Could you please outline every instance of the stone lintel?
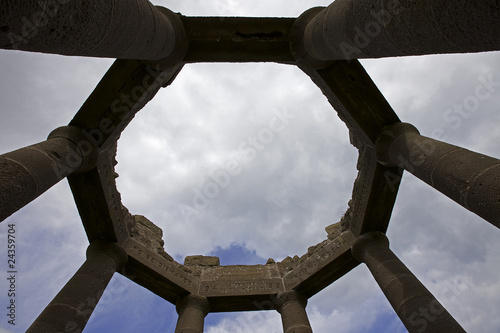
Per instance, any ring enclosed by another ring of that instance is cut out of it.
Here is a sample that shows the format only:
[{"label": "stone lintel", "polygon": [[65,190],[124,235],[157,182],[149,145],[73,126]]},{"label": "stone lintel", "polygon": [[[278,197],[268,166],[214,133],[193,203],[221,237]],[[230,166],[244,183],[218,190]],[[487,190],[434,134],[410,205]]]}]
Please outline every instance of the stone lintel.
[{"label": "stone lintel", "polygon": [[199,288],[200,281],[189,269],[173,260],[169,260],[148,248],[130,237],[123,246],[129,256],[129,261],[126,267],[125,275],[135,282],[156,294],[175,304],[177,298],[189,293],[196,294]]},{"label": "stone lintel", "polygon": [[126,208],[122,205],[120,195],[117,190],[115,180],[117,176],[114,170],[115,161],[116,145],[100,152],[98,160],[97,167],[87,173],[70,175],[68,179],[80,216],[90,242],[97,239],[103,239],[111,242],[115,241],[121,244],[129,237],[128,224],[132,223],[132,217]]},{"label": "stone lintel", "polygon": [[203,269],[201,276],[201,281],[220,280],[227,280],[250,279],[259,279],[276,278],[281,277],[277,264],[270,264],[266,265],[230,265],[215,267],[207,267]]},{"label": "stone lintel", "polygon": [[365,146],[359,150],[358,167],[358,175],[354,183],[352,198],[349,204],[349,207],[342,220],[344,227],[348,227],[351,232],[356,236],[366,232],[375,230],[385,232],[388,226],[399,187],[403,172],[402,169],[395,167],[387,167],[378,163],[375,151],[372,147]]},{"label": "stone lintel", "polygon": [[158,254],[163,257],[169,261],[173,261],[173,258],[165,252],[164,247],[163,234],[163,230],[157,226],[147,218],[141,215],[134,215],[133,218],[134,222],[131,228],[130,232],[131,238],[137,241],[153,252]]},{"label": "stone lintel", "polygon": [[346,231],[335,239],[327,242],[324,246],[320,247],[306,259],[296,267],[283,276],[285,290],[299,290],[308,297],[314,294],[330,284],[342,276],[358,264],[351,256],[350,248],[355,239],[354,235],[350,231]]},{"label": "stone lintel", "polygon": [[199,291],[199,295],[210,297],[230,297],[242,295],[269,295],[284,291],[283,281],[276,263],[267,265],[235,265],[215,267],[206,267],[202,270]]},{"label": "stone lintel", "polygon": [[277,310],[274,302],[275,297],[276,299],[276,294],[254,294],[252,295],[226,296],[227,297],[208,297],[211,305],[210,311],[211,313],[224,312],[259,311]]},{"label": "stone lintel", "polygon": [[290,51],[289,33],[295,18],[234,17],[183,17],[182,18],[189,42],[189,48],[184,59],[187,62],[274,62],[291,64],[296,62]]},{"label": "stone lintel", "polygon": [[272,296],[284,291],[284,285],[277,264],[268,264],[266,265],[235,265],[214,267],[203,267],[201,274],[201,279],[198,292],[199,296],[205,296],[210,299],[212,306],[212,311],[216,312],[233,311],[245,311],[266,310],[275,309],[271,300]]},{"label": "stone lintel", "polygon": [[209,266],[220,266],[220,261],[219,257],[212,256],[194,255],[192,256],[188,256],[185,258],[184,265],[188,265]]},{"label": "stone lintel", "polygon": [[282,277],[277,278],[257,279],[259,278],[247,279],[221,280],[203,281],[200,282],[199,293],[200,295],[208,297],[227,297],[247,295],[270,295],[285,291],[284,288]]},{"label": "stone lintel", "polygon": [[366,144],[373,146],[379,134],[383,131],[384,127],[400,121],[398,117],[378,88],[366,72],[361,64],[356,60],[350,61],[337,61],[325,69],[314,70],[310,68],[302,68],[318,86],[350,130],[357,136],[357,140],[361,140]]},{"label": "stone lintel", "polygon": [[374,148],[375,143],[379,135],[387,126],[399,122],[399,118],[358,61],[337,61],[324,69],[315,69],[305,66],[298,65],[313,81],[322,91],[337,112],[341,120],[345,122],[350,132],[351,142],[359,151],[358,169],[359,173],[353,189],[353,196],[342,222],[344,229],[352,222],[351,231],[356,235],[360,235],[363,231],[376,230],[385,231],[393,208],[403,169],[395,168],[382,168],[378,163]]},{"label": "stone lintel", "polygon": [[326,231],[328,235],[328,239],[332,240],[338,237],[342,232],[342,227],[341,222],[338,222],[325,227],[325,231]]},{"label": "stone lintel", "polygon": [[143,108],[156,94],[160,88],[170,84],[182,68],[184,63],[173,64],[169,67],[164,68],[159,65],[148,64],[135,60],[126,60],[118,59],[113,63],[99,83],[81,107],[69,124],[80,128],[89,141],[99,147],[105,148],[117,141],[121,133],[139,110]]}]

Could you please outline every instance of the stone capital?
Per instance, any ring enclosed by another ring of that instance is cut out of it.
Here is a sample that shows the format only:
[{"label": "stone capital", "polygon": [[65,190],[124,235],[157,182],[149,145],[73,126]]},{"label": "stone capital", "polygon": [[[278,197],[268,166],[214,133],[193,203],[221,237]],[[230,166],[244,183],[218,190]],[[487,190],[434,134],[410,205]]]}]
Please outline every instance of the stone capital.
[{"label": "stone capital", "polygon": [[91,170],[96,166],[100,149],[95,145],[95,139],[89,133],[86,135],[84,134],[84,130],[78,127],[74,126],[63,126],[57,128],[50,133],[47,139],[58,138],[62,138],[66,139],[71,142],[77,147],[80,154],[82,158],[82,163],[80,167],[72,173],[83,173]]},{"label": "stone capital", "polygon": [[397,166],[398,161],[394,161],[391,157],[391,150],[392,146],[396,141],[409,135],[418,135],[420,134],[416,127],[408,123],[398,122],[386,127],[378,137],[375,143],[375,146],[377,158],[380,163],[387,166]]},{"label": "stone capital", "polygon": [[88,247],[86,255],[89,260],[92,256],[99,255],[105,255],[113,259],[116,263],[118,270],[125,265],[128,259],[128,256],[125,250],[118,243],[114,242],[107,242],[100,240],[93,241]]},{"label": "stone capital", "polygon": [[289,292],[284,292],[277,295],[273,300],[274,303],[276,307],[277,311],[281,313],[282,310],[287,304],[292,303],[296,303],[300,304],[303,308],[305,308],[307,304],[307,297],[297,291],[287,291]]},{"label": "stone capital", "polygon": [[190,294],[179,299],[176,303],[176,309],[179,315],[187,308],[193,308],[197,309],[202,312],[205,317],[210,309],[210,304],[207,298],[205,297]]},{"label": "stone capital", "polygon": [[385,234],[378,232],[370,232],[362,235],[358,237],[356,241],[353,244],[351,248],[351,252],[354,258],[360,262],[364,262],[366,251],[375,246],[380,246],[384,247],[388,249],[389,247],[389,241]]},{"label": "stone capital", "polygon": [[293,56],[300,64],[317,69],[325,68],[332,64],[334,61],[324,60],[317,60],[308,53],[305,45],[311,42],[305,36],[305,30],[309,22],[326,8],[324,7],[314,7],[307,10],[296,19],[290,30],[290,49]]}]

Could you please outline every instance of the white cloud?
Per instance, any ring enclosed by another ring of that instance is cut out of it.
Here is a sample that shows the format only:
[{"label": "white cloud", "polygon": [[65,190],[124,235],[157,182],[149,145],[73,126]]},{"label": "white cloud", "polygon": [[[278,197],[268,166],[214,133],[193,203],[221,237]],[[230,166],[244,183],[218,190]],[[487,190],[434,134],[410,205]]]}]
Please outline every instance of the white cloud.
[{"label": "white cloud", "polygon": [[209,326],[205,329],[207,333],[275,333],[282,332],[282,326],[279,314],[273,311],[262,311],[260,312],[252,312],[237,314],[231,314],[228,318],[224,318],[215,326]]}]

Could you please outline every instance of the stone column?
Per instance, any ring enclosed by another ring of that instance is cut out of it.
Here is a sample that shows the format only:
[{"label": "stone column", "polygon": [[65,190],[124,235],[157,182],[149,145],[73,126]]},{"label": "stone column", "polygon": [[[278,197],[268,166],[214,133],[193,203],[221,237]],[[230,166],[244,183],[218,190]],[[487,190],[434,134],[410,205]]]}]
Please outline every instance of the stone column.
[{"label": "stone column", "polygon": [[421,136],[416,128],[409,124],[403,123],[397,123],[388,127],[378,138],[376,144],[377,155],[380,163],[390,166],[400,166],[461,205],[467,209],[477,214],[497,227],[500,227],[500,160],[459,147]]},{"label": "stone column", "polygon": [[65,177],[74,172],[84,172],[93,168],[97,160],[98,150],[77,128],[68,126],[54,130],[46,141],[5,154],[0,156],[0,222],[30,202]]},{"label": "stone column", "polygon": [[87,259],[81,267],[49,304],[30,327],[27,332],[31,333],[48,332],[81,332],[84,328],[96,305],[114,273],[124,266],[127,260],[127,253],[116,243],[106,243],[102,241],[95,241],[88,246],[87,253]]},{"label": "stone column", "polygon": [[193,295],[187,295],[177,301],[176,308],[179,315],[175,333],[203,333],[204,327],[204,320],[209,311],[210,305],[206,297],[204,297]]},{"label": "stone column", "polygon": [[355,241],[352,247],[352,254],[355,259],[366,264],[385,295],[401,320],[410,333],[416,332],[420,333],[427,332],[466,332],[436,299],[399,259],[389,248],[389,242],[386,236],[379,232],[363,234]]},{"label": "stone column", "polygon": [[350,0],[337,0],[309,21],[304,30],[304,45],[310,57],[319,60],[333,60],[388,57],[412,55],[451,53],[463,53],[500,50],[500,34],[494,32],[500,31],[500,14],[498,2],[480,0],[460,1],[438,0],[405,1],[397,0],[368,0],[364,1]]},{"label": "stone column", "polygon": [[26,0],[24,1],[11,1],[0,8],[0,17],[2,17],[2,28],[0,32],[0,48],[67,55],[149,60],[159,60],[168,57],[175,48],[179,36],[178,25],[181,21],[175,22],[175,13],[166,14],[158,10],[148,0],[54,0],[48,1]]},{"label": "stone column", "polygon": [[307,298],[303,295],[296,291],[291,291],[279,294],[274,301],[276,308],[281,315],[283,328],[283,333],[312,333],[312,331],[305,308],[307,304]]}]

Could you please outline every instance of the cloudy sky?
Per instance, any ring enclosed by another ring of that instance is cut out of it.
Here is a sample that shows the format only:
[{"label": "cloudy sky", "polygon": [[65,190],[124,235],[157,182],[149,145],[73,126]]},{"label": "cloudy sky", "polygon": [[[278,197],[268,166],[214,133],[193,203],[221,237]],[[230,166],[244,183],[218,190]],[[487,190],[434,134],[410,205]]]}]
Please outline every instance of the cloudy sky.
[{"label": "cloudy sky", "polygon": [[[136,117],[123,133],[118,146],[118,187],[125,205],[134,214],[145,215],[164,230],[165,250],[181,263],[188,254],[219,255],[222,264],[264,264],[269,257],[279,261],[288,256],[303,255],[308,247],[326,239],[325,227],[338,221],[347,207],[355,177],[357,151],[349,143],[347,130],[316,86],[296,67],[273,64],[198,64],[186,66],[172,85],[162,90]],[[468,332],[500,332],[500,286],[498,260],[500,256],[500,231],[409,174],[405,173],[388,231],[392,249]],[[365,68],[402,120],[414,124],[422,134],[498,158],[500,153],[500,52],[462,55],[446,55],[361,61]],[[8,51],[0,51],[0,154],[44,140],[53,129],[68,123],[112,63],[111,59],[93,59]],[[6,244],[8,224],[15,224],[18,266],[18,302],[16,326],[8,325],[5,313],[0,315],[0,332],[24,332],[83,262],[88,243],[67,183],[64,179],[39,198],[0,224],[0,244]],[[314,332],[406,332],[364,264],[360,266],[309,300],[307,310]],[[119,275],[115,275],[84,332],[172,332],[177,319],[174,306]],[[296,17],[310,7],[328,5],[329,1],[244,1],[228,0],[202,1],[154,1],[184,15],[281,16]],[[206,332],[281,332],[281,322],[277,312],[208,314],[205,327]],[[241,171],[216,191],[217,195],[202,202],[195,198],[227,164],[238,161]],[[2,249],[0,259],[0,308],[6,309],[6,249]],[[264,131],[267,135],[251,158],[241,155],[241,149]],[[278,114],[288,114],[288,121],[282,122],[279,131],[264,130]]]}]

